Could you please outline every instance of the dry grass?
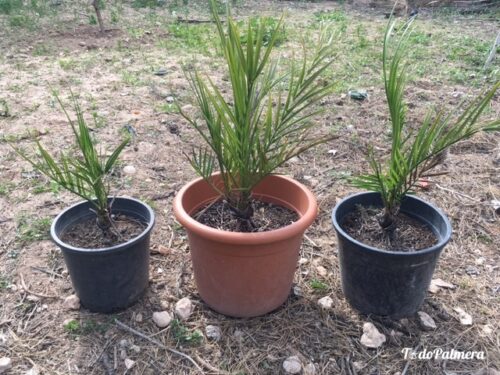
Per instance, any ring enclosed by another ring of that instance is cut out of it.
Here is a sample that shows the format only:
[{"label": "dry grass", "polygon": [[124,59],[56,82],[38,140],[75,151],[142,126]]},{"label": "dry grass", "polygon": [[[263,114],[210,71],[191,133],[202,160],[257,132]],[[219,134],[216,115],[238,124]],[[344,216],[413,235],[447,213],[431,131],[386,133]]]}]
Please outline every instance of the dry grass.
[{"label": "dry grass", "polygon": [[[238,8],[238,18],[251,12],[278,15],[286,6],[290,23],[287,43],[279,49],[286,54],[295,46],[301,35],[315,34],[318,10],[336,10],[330,18],[346,30],[332,77],[339,81],[338,93],[324,100],[325,113],[316,119],[320,131],[336,131],[340,138],[307,153],[281,170],[308,184],[319,198],[320,216],[307,233],[300,256],[308,261],[298,266],[295,282],[303,296],[292,295],[282,308],[264,317],[246,320],[226,318],[208,309],[199,298],[194,283],[185,233],[173,219],[171,201],[176,191],[195,176],[178,150],[200,142],[195,134],[164,99],[171,94],[184,105],[193,102],[181,66],[199,65],[219,82],[224,82],[223,65],[211,45],[211,25],[194,25],[187,35],[172,27],[172,15],[166,11],[137,11],[125,6],[113,31],[99,38],[85,19],[73,20],[71,9],[62,9],[54,24],[42,18],[36,31],[7,27],[8,37],[0,39],[0,98],[8,103],[10,117],[0,117],[0,133],[20,146],[28,148],[31,142],[27,129],[38,129],[41,141],[53,150],[63,147],[72,136],[51,96],[50,86],[66,96],[69,86],[79,93],[84,108],[98,120],[94,131],[103,144],[114,143],[125,125],[131,125],[137,132],[133,145],[125,150],[122,164],[135,166],[138,174],[118,177],[125,187],[121,193],[149,201],[157,212],[157,223],[152,235],[152,253],[150,289],[139,303],[119,314],[107,316],[86,311],[68,312],[62,308],[63,298],[73,293],[60,251],[47,239],[43,224],[75,199],[32,173],[3,140],[0,144],[0,333],[7,341],[0,340],[0,356],[13,358],[13,374],[23,374],[36,364],[43,374],[103,374],[116,367],[116,373],[126,373],[119,340],[126,339],[140,347],[140,351],[126,354],[137,363],[127,374],[199,374],[192,362],[162,346],[188,354],[207,374],[280,374],[284,358],[296,354],[305,363],[315,363],[318,374],[473,374],[480,369],[500,365],[499,330],[499,218],[489,201],[500,198],[500,145],[498,134],[482,135],[453,148],[443,169],[449,173],[434,179],[430,189],[419,194],[442,208],[452,220],[454,236],[442,255],[435,275],[458,286],[429,296],[423,307],[437,322],[437,331],[423,332],[414,318],[395,322],[360,315],[345,302],[341,290],[335,238],[329,213],[338,199],[353,191],[345,179],[366,169],[363,153],[371,143],[380,152],[387,151],[387,115],[380,82],[378,54],[381,47],[381,31],[386,21],[382,12],[361,10],[333,3],[253,2]],[[483,47],[497,26],[491,15],[472,16],[423,14],[414,52],[415,70],[408,92],[410,117],[416,125],[430,103],[453,105],[479,88],[500,78],[498,61],[487,73],[480,70]],[[170,327],[160,332],[151,319],[153,311],[172,309],[178,299],[188,296],[196,303],[193,316],[184,324],[188,336],[212,323],[222,328],[222,339],[215,343],[205,338],[196,346],[186,346]],[[405,361],[401,352],[403,347],[485,351],[486,361]],[[372,321],[389,339],[379,350],[368,350],[360,344],[363,322]],[[365,88],[371,96],[365,102],[354,102],[345,96],[348,88]],[[473,326],[461,326],[453,309],[459,305],[474,318]],[[157,345],[116,326],[115,318],[162,344]],[[327,294],[336,301],[330,312],[320,311],[316,301]],[[488,116],[499,117],[500,101],[496,97]],[[62,325],[70,317],[79,322],[72,331]],[[169,74],[160,78],[152,73],[164,66]],[[207,16],[202,10],[189,13],[192,18]],[[328,271],[326,275],[317,270],[320,265]],[[312,287],[318,280],[325,288]],[[483,327],[489,326],[492,331],[486,334]]]}]

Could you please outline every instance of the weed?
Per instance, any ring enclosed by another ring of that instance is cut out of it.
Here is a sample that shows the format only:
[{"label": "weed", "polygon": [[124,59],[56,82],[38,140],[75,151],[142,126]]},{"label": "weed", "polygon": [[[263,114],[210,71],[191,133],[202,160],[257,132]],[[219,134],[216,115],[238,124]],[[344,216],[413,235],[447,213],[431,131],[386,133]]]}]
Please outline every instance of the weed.
[{"label": "weed", "polygon": [[165,1],[161,0],[134,0],[132,4],[133,7],[136,8],[147,8],[145,7],[153,8],[159,6],[161,6],[165,4]]},{"label": "weed", "polygon": [[72,320],[70,321],[64,325],[64,328],[68,333],[73,334],[78,334],[78,333],[80,329],[80,323],[76,320]]},{"label": "weed", "polygon": [[4,14],[8,15],[12,13],[14,11],[22,8],[23,6],[23,1],[21,0],[0,0],[0,14]]},{"label": "weed", "polygon": [[201,344],[203,337],[201,333],[197,330],[190,332],[179,320],[175,319],[171,322],[170,331],[173,337],[177,342],[179,344],[194,346]]},{"label": "weed", "polygon": [[69,58],[60,58],[58,62],[60,67],[64,70],[67,71],[73,70],[77,67],[78,63],[75,59]]},{"label": "weed", "polygon": [[1,182],[0,185],[0,196],[6,196],[13,190],[15,186],[13,183],[9,182]]},{"label": "weed", "polygon": [[138,86],[142,84],[142,82],[139,77],[139,73],[137,72],[132,72],[124,70],[121,75],[122,75],[122,81],[126,84],[130,86]]},{"label": "weed", "polygon": [[3,290],[5,290],[9,285],[10,284],[6,278],[2,276],[0,276],[0,291]]},{"label": "weed", "polygon": [[39,218],[31,219],[26,216],[22,216],[19,220],[17,224],[17,239],[23,243],[37,241],[49,238],[49,231],[52,220],[49,218]]},{"label": "weed", "polygon": [[189,49],[206,54],[208,53],[208,46],[210,45],[214,35],[214,29],[209,25],[202,24],[198,25],[194,24],[193,25],[180,23],[173,23],[168,28],[169,35],[174,38],[159,42],[161,47],[170,48],[174,47],[175,48]]},{"label": "weed", "polygon": [[[268,45],[274,32],[278,26],[279,20],[273,17],[252,17],[249,21],[253,34],[252,36],[255,44],[256,43],[258,26],[263,23],[264,27],[262,38],[262,43],[265,47]],[[282,24],[276,35],[275,45],[278,46],[285,42],[287,38],[286,31],[284,24]],[[248,34],[247,36],[248,29],[243,27],[243,20],[238,23],[241,28],[242,32],[240,39],[243,44],[247,44]]]},{"label": "weed", "polygon": [[103,323],[91,319],[84,321],[80,323],[80,322],[76,320],[72,320],[63,326],[65,330],[72,335],[87,335],[97,333],[104,334],[111,324],[107,322]]},{"label": "weed", "polygon": [[11,114],[10,113],[9,107],[6,100],[4,99],[0,99],[0,117],[10,117]]},{"label": "weed", "polygon": [[319,280],[315,279],[313,279],[310,283],[310,287],[316,291],[321,292],[328,290],[328,285],[324,283]]},{"label": "weed", "polygon": [[159,105],[158,105],[156,109],[158,112],[170,114],[177,113],[179,113],[179,110],[178,106],[174,103],[163,103]]},{"label": "weed", "polygon": [[89,24],[92,25],[97,25],[97,19],[95,15],[94,14],[90,14],[88,18],[89,20]]}]

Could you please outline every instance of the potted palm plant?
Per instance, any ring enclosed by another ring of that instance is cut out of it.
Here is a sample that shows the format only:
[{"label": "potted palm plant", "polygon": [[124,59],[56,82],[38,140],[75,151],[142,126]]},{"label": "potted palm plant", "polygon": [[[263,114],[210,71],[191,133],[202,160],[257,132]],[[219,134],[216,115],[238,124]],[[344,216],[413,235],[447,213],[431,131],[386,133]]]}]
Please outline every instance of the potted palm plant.
[{"label": "potted palm plant", "polygon": [[66,115],[76,140],[76,152],[61,152],[59,157],[52,156],[37,140],[37,155],[30,155],[21,150],[14,149],[37,170],[67,190],[84,200],[66,209],[57,216],[51,225],[51,238],[61,249],[75,290],[83,306],[94,312],[111,312],[126,308],[137,300],[146,289],[149,281],[149,245],[150,233],[154,223],[154,214],[151,208],[144,203],[132,198],[110,196],[110,182],[111,174],[120,154],[128,143],[126,138],[107,158],[97,151],[95,142],[85,121],[81,108],[72,94],[72,98],[76,114],[76,123],[70,117],[58,96],[55,95]]},{"label": "potted palm plant", "polygon": [[381,315],[398,318],[415,314],[423,302],[439,255],[451,236],[452,230],[449,220],[438,208],[411,194],[420,179],[433,174],[433,168],[442,163],[450,146],[479,132],[500,130],[500,119],[485,123],[477,121],[500,86],[500,82],[478,97],[461,111],[460,116],[446,115],[441,111],[428,114],[419,128],[413,132],[407,130],[404,96],[406,77],[405,55],[413,20],[409,21],[401,30],[399,37],[394,32],[395,22],[391,20],[386,30],[383,51],[383,75],[392,128],[392,144],[390,156],[385,164],[379,161],[372,150],[367,154],[372,173],[354,179],[354,185],[369,191],[352,195],[339,202],[333,210],[332,217],[338,240],[343,292],[352,306],[364,313]]},{"label": "potted palm plant", "polygon": [[228,69],[232,97],[230,102],[211,80],[205,81],[198,72],[191,73],[189,77],[204,124],[183,114],[209,147],[198,149],[187,155],[194,169],[201,177],[184,186],[174,199],[174,212],[177,219],[187,230],[195,278],[200,296],[210,307],[219,312],[233,317],[250,317],[264,314],[278,308],[289,295],[304,231],[311,225],[317,214],[316,200],[308,189],[293,179],[272,173],[279,167],[293,157],[332,137],[326,136],[313,136],[310,131],[313,123],[308,121],[317,112],[310,107],[329,93],[333,87],[317,79],[329,65],[333,49],[333,37],[326,31],[322,33],[310,63],[305,54],[300,67],[293,63],[286,74],[280,74],[278,60],[272,60],[271,55],[282,21],[275,27],[269,40],[263,45],[264,24],[249,23],[246,44],[242,45],[240,30],[228,12],[225,30],[211,1],[212,10]]}]

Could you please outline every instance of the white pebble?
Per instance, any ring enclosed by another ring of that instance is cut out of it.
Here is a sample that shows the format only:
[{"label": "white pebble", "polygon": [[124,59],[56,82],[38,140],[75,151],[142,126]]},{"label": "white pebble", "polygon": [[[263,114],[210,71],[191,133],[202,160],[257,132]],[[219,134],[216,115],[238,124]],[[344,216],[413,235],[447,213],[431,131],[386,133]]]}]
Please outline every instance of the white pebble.
[{"label": "white pebble", "polygon": [[300,373],[302,369],[302,365],[298,357],[296,356],[291,356],[286,359],[283,363],[283,367],[286,373],[289,374],[296,374]]},{"label": "white pebble", "polygon": [[168,326],[171,322],[172,318],[171,314],[167,311],[162,311],[160,312],[154,312],[152,318],[155,324],[160,328],[164,328]]},{"label": "white pebble", "polygon": [[126,358],[124,362],[125,362],[125,366],[127,369],[131,369],[135,365],[135,361],[132,360],[128,358]]},{"label": "white pebble", "polygon": [[190,316],[193,311],[193,306],[191,301],[189,298],[185,297],[186,298],[183,298],[177,302],[175,307],[175,311],[178,317],[182,320],[187,320]]},{"label": "white pebble", "polygon": [[135,167],[131,165],[128,165],[123,168],[123,171],[125,174],[132,175],[136,173],[136,169]]},{"label": "white pebble", "polygon": [[63,303],[63,307],[67,310],[79,310],[80,308],[80,299],[75,295],[69,295],[71,296],[66,297]]},{"label": "white pebble", "polygon": [[214,341],[219,341],[221,338],[222,333],[220,327],[212,325],[207,325],[205,329],[206,334],[207,338],[208,338]]},{"label": "white pebble", "polygon": [[0,357],[0,374],[5,372],[12,368],[12,362],[10,358],[6,357],[2,357],[1,359]]},{"label": "white pebble", "polygon": [[318,300],[318,303],[320,307],[326,310],[331,309],[333,306],[333,300],[331,297],[327,296],[324,297]]},{"label": "white pebble", "polygon": [[372,348],[377,348],[381,346],[386,340],[385,334],[380,333],[373,323],[367,321],[363,326],[363,334],[361,338],[361,342],[365,347]]}]

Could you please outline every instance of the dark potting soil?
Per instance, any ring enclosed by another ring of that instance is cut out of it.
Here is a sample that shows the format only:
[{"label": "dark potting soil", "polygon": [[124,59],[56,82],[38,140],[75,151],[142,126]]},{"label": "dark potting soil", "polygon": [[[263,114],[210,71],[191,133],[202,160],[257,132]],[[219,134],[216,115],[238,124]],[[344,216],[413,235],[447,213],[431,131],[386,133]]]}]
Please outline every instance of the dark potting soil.
[{"label": "dark potting soil", "polygon": [[291,224],[299,219],[299,215],[294,211],[282,206],[257,200],[252,200],[252,205],[254,214],[250,222],[236,217],[233,212],[225,201],[219,200],[214,203],[199,210],[199,211],[192,216],[199,222],[210,227],[222,230],[234,232],[261,232],[273,230],[281,228]]},{"label": "dark potting soil", "polygon": [[87,220],[79,222],[65,230],[61,235],[61,240],[70,245],[76,247],[90,249],[99,249],[114,246],[126,242],[142,233],[147,226],[143,223],[125,215],[115,215],[113,221],[114,228],[106,230],[99,228],[96,222],[96,218],[92,217]]},{"label": "dark potting soil", "polygon": [[379,208],[371,207],[365,207],[358,205],[355,210],[346,216],[341,226],[351,237],[364,244],[381,249],[393,251],[411,252],[428,248],[436,244],[438,240],[436,236],[428,226],[403,213],[398,214],[394,230],[389,232],[382,230],[378,220],[383,211]]}]

